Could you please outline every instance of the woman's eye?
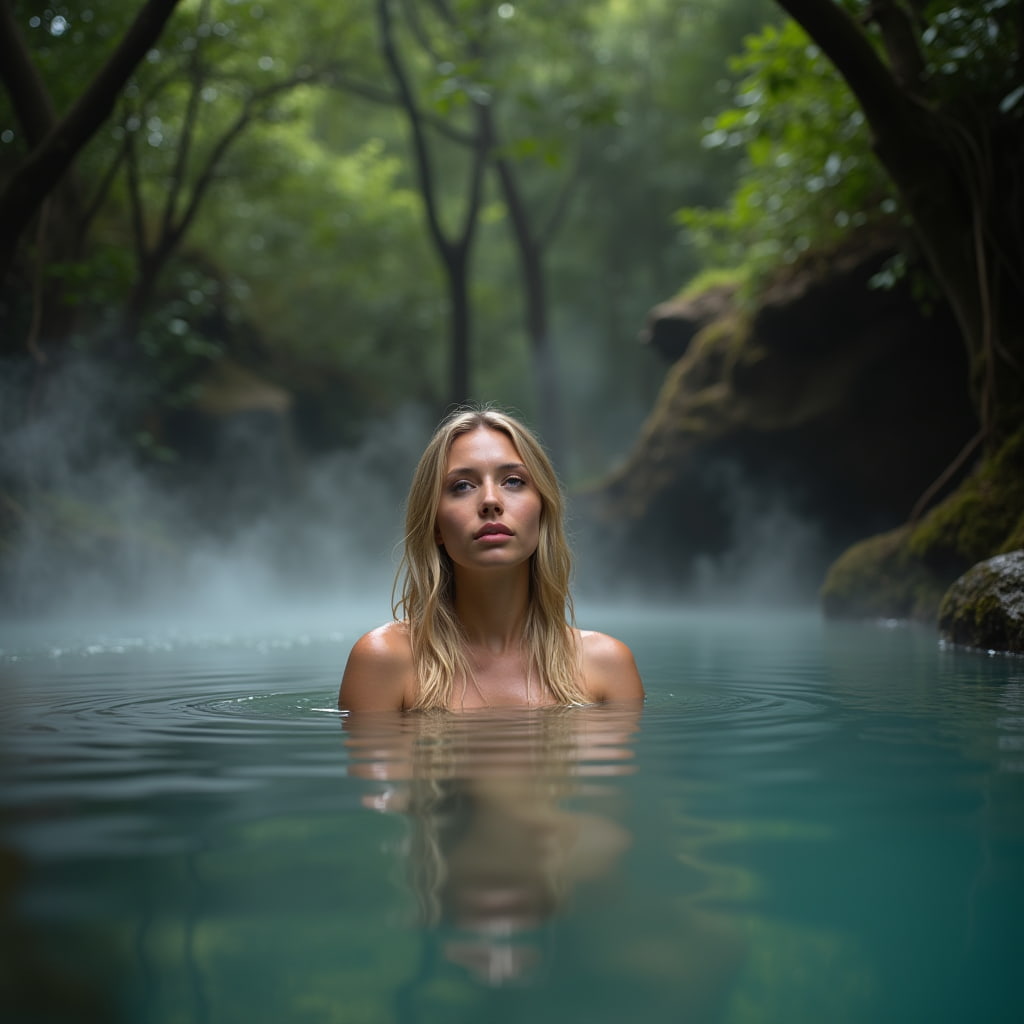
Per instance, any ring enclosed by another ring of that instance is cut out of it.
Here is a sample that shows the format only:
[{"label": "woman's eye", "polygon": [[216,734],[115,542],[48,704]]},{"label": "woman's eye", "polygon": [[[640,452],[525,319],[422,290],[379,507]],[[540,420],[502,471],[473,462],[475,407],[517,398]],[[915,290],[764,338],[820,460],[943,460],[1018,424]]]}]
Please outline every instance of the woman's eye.
[{"label": "woman's eye", "polygon": [[526,480],[517,476],[506,478],[505,483],[506,486],[517,487],[521,487],[526,486]]},{"label": "woman's eye", "polygon": [[455,494],[464,493],[470,489],[472,485],[468,480],[457,480],[450,485],[449,488],[450,492]]}]

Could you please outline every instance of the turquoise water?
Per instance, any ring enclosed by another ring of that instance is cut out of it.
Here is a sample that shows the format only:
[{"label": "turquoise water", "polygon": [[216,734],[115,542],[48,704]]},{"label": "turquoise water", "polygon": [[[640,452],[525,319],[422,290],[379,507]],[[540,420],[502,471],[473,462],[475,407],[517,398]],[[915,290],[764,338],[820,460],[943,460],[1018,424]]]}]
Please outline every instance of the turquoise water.
[{"label": "turquoise water", "polygon": [[900,626],[823,623],[814,612],[591,611],[580,619],[632,643],[650,695],[639,715],[607,709],[345,721],[332,707],[350,641],[368,624],[343,613],[325,629],[169,630],[11,627],[3,631],[0,778],[3,1021],[8,1022],[365,1022],[586,1021],[703,1022],[1019,1022],[1024,1015],[1024,659],[941,648],[933,632]]}]

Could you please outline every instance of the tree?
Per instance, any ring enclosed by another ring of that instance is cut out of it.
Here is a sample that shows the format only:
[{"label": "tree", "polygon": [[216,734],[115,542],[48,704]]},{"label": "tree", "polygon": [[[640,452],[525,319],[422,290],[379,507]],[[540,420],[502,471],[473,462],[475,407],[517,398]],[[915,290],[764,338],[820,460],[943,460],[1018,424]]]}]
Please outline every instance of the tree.
[{"label": "tree", "polygon": [[9,92],[22,129],[32,148],[0,190],[0,286],[9,272],[21,235],[70,167],[76,156],[109,116],[124,85],[146,53],[156,43],[179,0],[147,0],[120,41],[77,100],[58,121],[44,84],[33,64],[7,0],[0,0],[0,77]]},{"label": "tree", "polygon": [[[528,343],[541,432],[556,463],[564,462],[563,400],[552,336],[546,263],[550,245],[580,180],[581,136],[586,130],[611,119],[612,106],[587,61],[579,59],[581,39],[588,35],[589,11],[581,4],[564,4],[531,19],[510,5],[446,0],[409,0],[398,6],[419,64],[420,91],[426,98],[418,98],[395,35],[391,3],[379,0],[382,48],[398,92],[398,102],[410,125],[415,161],[431,237],[448,275],[453,314],[453,390],[456,397],[470,393],[469,357],[468,254],[479,221],[484,171],[493,169],[518,265],[524,331]],[[447,237],[440,225],[438,187],[428,135],[460,143],[469,154],[471,172],[462,231]],[[530,162],[543,166],[543,174],[529,174]],[[577,149],[577,159],[566,159],[566,150]]]},{"label": "tree", "polygon": [[731,107],[720,113],[703,139],[706,149],[742,151],[744,157],[739,180],[726,206],[685,208],[676,215],[703,258],[704,267],[737,269],[748,290],[760,287],[783,264],[796,262],[804,253],[832,248],[855,230],[870,225],[893,237],[905,236],[905,219],[891,181],[871,150],[865,118],[844,80],[798,24],[787,18],[781,25],[767,25],[745,38],[743,52],[730,60],[731,70],[743,73]]},{"label": "tree", "polygon": [[[470,362],[471,310],[469,290],[470,261],[482,204],[484,176],[491,149],[490,123],[486,97],[476,96],[469,99],[471,126],[468,135],[470,149],[468,185],[460,226],[449,235],[442,222],[439,184],[428,136],[429,118],[425,115],[417,98],[396,37],[391,0],[377,0],[377,13],[382,55],[396,85],[400,105],[408,122],[415,167],[430,236],[444,267],[450,306],[451,326],[450,401],[457,404],[470,397]],[[416,36],[418,25],[414,19],[411,28]]]},{"label": "tree", "polygon": [[[330,76],[338,58],[317,58],[307,51],[270,61],[281,71],[260,71],[260,64],[237,38],[213,54],[208,52],[217,38],[237,35],[238,28],[213,12],[211,0],[200,0],[193,25],[176,42],[174,55],[166,55],[153,84],[134,89],[123,101],[119,127],[122,145],[114,160],[125,168],[136,274],[116,331],[118,348],[130,352],[168,262],[179,251],[212,187],[220,180],[229,153],[254,122],[274,116],[275,102],[299,87],[323,81]],[[159,123],[160,131],[145,131],[146,124]],[[149,167],[139,152],[143,148],[150,156]],[[148,135],[150,142],[139,145],[142,135]]]},{"label": "tree", "polygon": [[833,0],[777,0],[781,7],[805,29],[847,82],[870,125],[874,149],[903,199],[923,252],[959,323],[971,360],[971,385],[982,429],[963,454],[963,461],[980,445],[991,454],[1024,423],[1024,251],[1024,186],[1024,85],[1024,25],[1017,5],[1007,0],[920,3],[897,0],[852,0],[847,7]]}]

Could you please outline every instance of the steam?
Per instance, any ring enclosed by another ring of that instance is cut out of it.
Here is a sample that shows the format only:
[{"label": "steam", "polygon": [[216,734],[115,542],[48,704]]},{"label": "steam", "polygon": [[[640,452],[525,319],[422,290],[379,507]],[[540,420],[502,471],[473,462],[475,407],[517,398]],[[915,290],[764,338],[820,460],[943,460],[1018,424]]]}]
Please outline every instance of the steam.
[{"label": "steam", "polygon": [[784,496],[762,497],[752,490],[735,495],[732,524],[732,545],[719,556],[701,556],[696,560],[693,582],[686,588],[686,598],[703,604],[777,607],[813,604],[829,559],[821,530],[795,512]]},{"label": "steam", "polygon": [[37,408],[28,410],[25,389],[10,381],[1,395],[5,431],[0,447],[4,492],[18,496],[6,513],[13,523],[13,541],[3,553],[3,600],[8,609],[22,616],[166,615],[194,620],[269,617],[356,601],[373,607],[378,622],[387,617],[404,494],[414,461],[429,426],[423,411],[411,410],[373,426],[359,446],[310,459],[258,418],[235,418],[219,435],[219,442],[200,471],[145,457],[136,440],[125,440],[118,427],[139,397],[119,390],[116,382],[84,361],[55,374]]},{"label": "steam", "polygon": [[[579,522],[575,544],[579,591],[584,600],[653,605],[667,602],[723,608],[736,607],[752,608],[805,607],[817,604],[817,594],[828,565],[838,553],[819,525],[800,509],[801,496],[796,486],[752,480],[737,464],[716,458],[699,467],[691,466],[694,488],[677,485],[667,503],[683,500],[712,503],[720,515],[719,533],[712,551],[695,546],[683,527],[667,532],[664,523],[653,525],[654,541],[644,536],[647,527],[625,524],[598,530],[591,524]],[[670,508],[660,514],[671,523],[675,517]]]},{"label": "steam", "polygon": [[[426,409],[412,408],[374,424],[357,446],[313,457],[302,454],[279,424],[237,416],[219,433],[216,448],[200,468],[143,457],[136,439],[124,440],[124,425],[142,397],[83,360],[56,374],[32,411],[24,384],[7,376],[0,398],[3,436],[0,440],[0,494],[16,497],[4,511],[8,544],[0,553],[4,612],[53,619],[135,616],[169,622],[307,623],[356,618],[369,626],[387,620],[401,534],[402,505],[414,464],[435,422]],[[717,554],[664,552],[665,572],[657,585],[631,560],[628,546],[618,560],[589,538],[584,524],[575,523],[576,598],[582,602],[647,604],[666,598],[716,605],[812,603],[827,559],[820,533],[796,512],[792,494],[759,492],[737,471],[727,471],[718,479],[730,520],[731,542]]]}]

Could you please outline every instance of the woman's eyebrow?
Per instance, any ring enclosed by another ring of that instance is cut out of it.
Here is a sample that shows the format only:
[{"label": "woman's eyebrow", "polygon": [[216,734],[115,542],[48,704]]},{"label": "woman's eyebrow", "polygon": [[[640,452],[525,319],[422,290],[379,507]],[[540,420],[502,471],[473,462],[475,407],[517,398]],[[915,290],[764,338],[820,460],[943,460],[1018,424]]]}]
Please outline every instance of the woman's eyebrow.
[{"label": "woman's eyebrow", "polygon": [[[475,466],[473,467],[465,467],[453,468],[446,473],[446,479],[454,476],[473,475],[478,475],[481,467]],[[526,466],[519,462],[502,464],[495,468],[499,472],[517,471],[522,472],[526,471]]]}]

